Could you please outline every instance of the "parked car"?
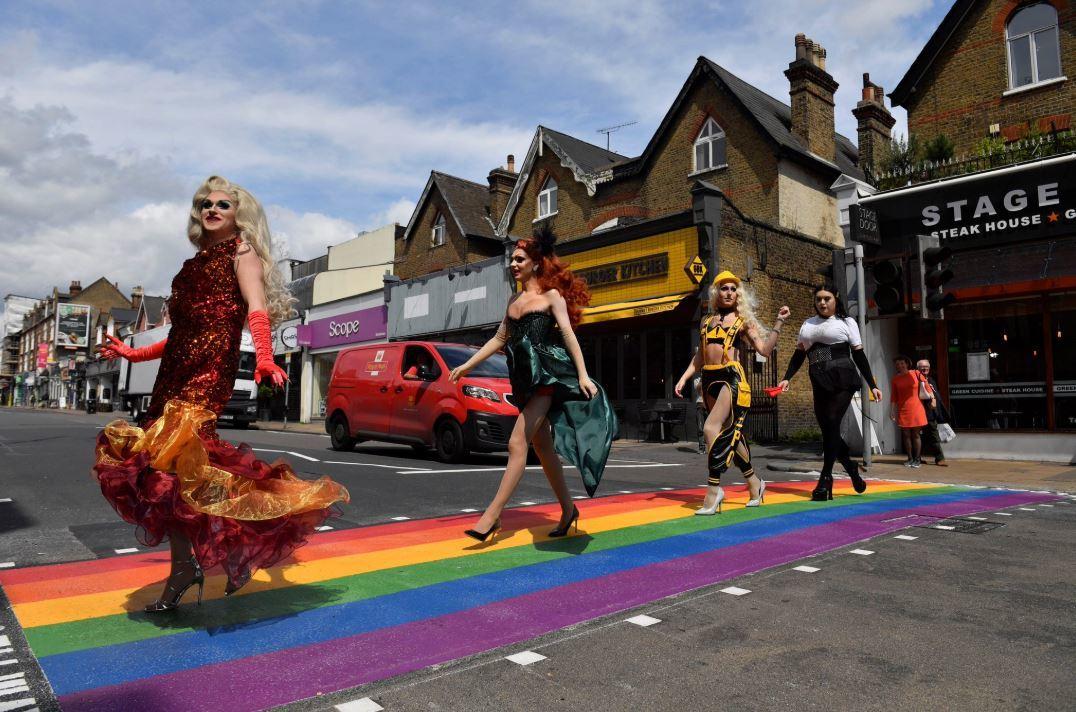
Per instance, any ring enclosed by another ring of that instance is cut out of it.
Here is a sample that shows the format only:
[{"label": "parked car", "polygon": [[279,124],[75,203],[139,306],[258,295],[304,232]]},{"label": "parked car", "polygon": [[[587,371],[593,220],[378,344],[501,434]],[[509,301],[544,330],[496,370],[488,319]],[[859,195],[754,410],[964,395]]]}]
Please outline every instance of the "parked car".
[{"label": "parked car", "polygon": [[370,440],[405,443],[422,452],[432,448],[439,460],[456,463],[470,451],[490,452],[505,451],[518,410],[511,402],[511,389],[505,356],[496,353],[457,383],[450,383],[449,373],[472,356],[478,348],[461,344],[426,342],[394,342],[351,348],[340,353],[333,368],[326,403],[326,427],[334,450],[350,450],[359,442]]}]

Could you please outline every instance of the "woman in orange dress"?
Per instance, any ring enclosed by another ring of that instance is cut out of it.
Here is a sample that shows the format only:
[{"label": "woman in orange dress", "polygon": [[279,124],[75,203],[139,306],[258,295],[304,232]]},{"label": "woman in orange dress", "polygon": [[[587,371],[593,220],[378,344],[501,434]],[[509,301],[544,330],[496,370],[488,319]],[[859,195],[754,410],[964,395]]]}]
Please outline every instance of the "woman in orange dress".
[{"label": "woman in orange dress", "polygon": [[927,425],[927,415],[920,397],[920,385],[924,384],[926,390],[930,395],[932,406],[935,402],[931,387],[917,370],[913,369],[910,358],[901,354],[893,360],[897,372],[891,382],[891,400],[890,417],[900,427],[905,451],[909,459],[904,463],[906,467],[920,468],[921,443],[920,429]]},{"label": "woman in orange dress", "polygon": [[175,610],[184,593],[197,583],[200,603],[205,569],[221,563],[227,576],[226,595],[244,585],[258,568],[269,567],[291,554],[330,515],[333,504],[350,500],[346,489],[324,476],[315,481],[302,480],[283,462],[269,464],[256,459],[248,445],[234,446],[217,438],[216,418],[230,398],[237,371],[244,322],[248,325],[256,351],[255,380],[283,384],[287,376],[273,361],[271,324],[289,316],[293,302],[271,257],[270,234],[262,207],[249,192],[215,175],[206,180],[193,197],[187,237],[198,250],[174,278],[168,308],[172,326],[166,340],[137,350],[114,338],[100,350],[104,357],[142,361],[161,358],[145,429],[117,420],[109,423],[98,438],[94,471],[103,493],[122,518],[138,528],[138,538],[145,546],[156,546],[167,537],[171,550],[171,571],[160,598],[145,609],[149,614]]}]

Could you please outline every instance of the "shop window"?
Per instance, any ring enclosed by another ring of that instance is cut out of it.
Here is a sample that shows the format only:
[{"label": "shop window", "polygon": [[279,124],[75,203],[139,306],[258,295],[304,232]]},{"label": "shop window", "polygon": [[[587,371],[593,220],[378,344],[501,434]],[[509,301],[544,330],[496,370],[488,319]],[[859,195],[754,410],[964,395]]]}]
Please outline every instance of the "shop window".
[{"label": "shop window", "polygon": [[1047,81],[1061,76],[1061,68],[1057,12],[1050,4],[1043,2],[1023,7],[1011,17],[1006,28],[1009,67],[1010,89]]},{"label": "shop window", "polygon": [[641,389],[642,366],[641,362],[642,346],[642,337],[637,333],[631,333],[622,335],[623,368],[622,372],[623,382],[623,399],[638,399],[642,398]]},{"label": "shop window", "polygon": [[1076,430],[1076,292],[1051,296],[1049,309],[1050,315],[1049,331],[1053,349],[1052,358],[1054,369],[1053,389],[1055,414],[1055,425],[1057,429]]},{"label": "shop window", "polygon": [[619,381],[620,371],[618,359],[618,345],[617,336],[600,336],[599,343],[599,360],[598,379],[611,399],[621,399],[621,395]]},{"label": "shop window", "polygon": [[538,196],[538,209],[537,213],[539,219],[545,218],[556,214],[558,210],[558,186],[554,179],[550,176],[546,181]]},{"label": "shop window", "polygon": [[1000,430],[1046,428],[1045,355],[1044,350],[1042,300],[1037,299],[1000,301],[958,306],[946,309],[948,331],[949,401],[955,427]]},{"label": "shop window", "polygon": [[712,118],[708,118],[704,124],[694,143],[694,157],[693,172],[699,172],[725,166],[726,162],[726,139],[725,132]]},{"label": "shop window", "polygon": [[437,217],[431,232],[431,246],[436,247],[445,244],[446,222],[443,214],[439,214]]},{"label": "shop window", "polygon": [[645,397],[649,399],[666,399],[666,382],[668,377],[669,365],[666,361],[665,355],[666,331],[650,331],[645,333],[646,361],[646,388]]}]

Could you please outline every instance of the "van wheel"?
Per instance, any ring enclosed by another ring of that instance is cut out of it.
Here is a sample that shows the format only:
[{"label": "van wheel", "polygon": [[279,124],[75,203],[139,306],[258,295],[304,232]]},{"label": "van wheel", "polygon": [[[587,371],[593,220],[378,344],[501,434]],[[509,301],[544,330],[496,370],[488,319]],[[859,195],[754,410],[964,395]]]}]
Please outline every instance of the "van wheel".
[{"label": "van wheel", "polygon": [[458,463],[467,452],[464,442],[462,428],[453,418],[446,418],[437,427],[435,434],[435,446],[437,458],[441,461],[447,463]]},{"label": "van wheel", "polygon": [[340,451],[351,451],[356,444],[356,440],[350,436],[348,424],[345,418],[339,416],[333,419],[330,434],[331,446],[333,450]]}]

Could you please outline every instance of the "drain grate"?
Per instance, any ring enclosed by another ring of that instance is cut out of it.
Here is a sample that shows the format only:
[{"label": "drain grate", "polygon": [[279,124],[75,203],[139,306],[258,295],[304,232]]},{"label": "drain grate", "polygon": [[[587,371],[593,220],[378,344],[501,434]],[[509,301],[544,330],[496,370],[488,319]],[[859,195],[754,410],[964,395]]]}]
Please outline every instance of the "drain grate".
[{"label": "drain grate", "polygon": [[959,518],[944,518],[912,525],[913,527],[972,534],[982,534],[997,528],[1005,526],[1003,522],[981,521]]}]

